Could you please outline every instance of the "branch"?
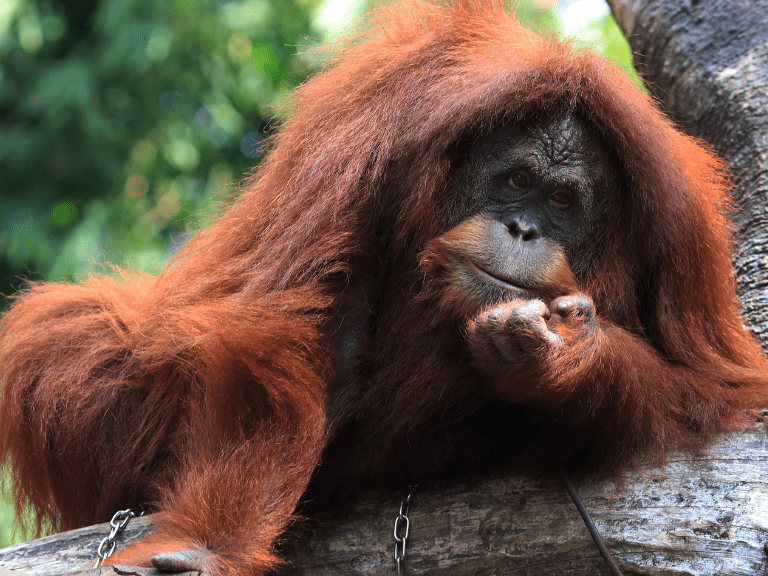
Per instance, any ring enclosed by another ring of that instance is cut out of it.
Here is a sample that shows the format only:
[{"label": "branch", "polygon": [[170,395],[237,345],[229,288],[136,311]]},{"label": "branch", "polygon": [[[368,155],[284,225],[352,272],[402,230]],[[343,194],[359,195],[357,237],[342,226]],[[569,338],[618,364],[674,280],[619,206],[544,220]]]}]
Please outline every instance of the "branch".
[{"label": "branch", "polygon": [[[573,479],[598,528],[623,573],[650,576],[764,574],[768,567],[764,546],[768,541],[768,433],[762,424],[747,430],[722,436],[698,456],[672,454],[665,466],[627,472],[618,488],[613,480]],[[582,575],[609,574],[571,500],[557,478],[541,478],[517,469],[503,469],[483,477],[472,477],[418,488],[410,510],[411,530],[405,563],[412,574],[463,576],[496,573],[508,575]],[[347,508],[322,514],[305,526],[301,537],[287,545],[283,554],[291,562],[280,574],[321,576],[365,573],[374,576],[395,574],[393,527],[403,493],[376,491],[358,496]],[[110,530],[104,524],[17,545],[0,551],[0,566],[43,576],[105,575],[94,568],[97,544]],[[120,540],[119,547],[151,528],[151,516],[132,520]],[[155,570],[138,569],[127,573],[158,574]]]}]

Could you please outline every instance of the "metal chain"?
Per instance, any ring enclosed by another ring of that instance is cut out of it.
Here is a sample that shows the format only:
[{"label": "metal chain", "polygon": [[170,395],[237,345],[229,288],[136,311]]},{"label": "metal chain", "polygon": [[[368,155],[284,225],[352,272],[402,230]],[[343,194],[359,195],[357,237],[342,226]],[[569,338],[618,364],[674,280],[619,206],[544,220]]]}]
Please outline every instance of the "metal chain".
[{"label": "metal chain", "polygon": [[115,513],[109,523],[111,529],[109,535],[100,541],[97,551],[98,559],[96,565],[97,567],[105,560],[113,554],[116,548],[116,538],[126,527],[132,518],[138,516],[142,516],[144,512],[137,513],[134,509],[125,509]]},{"label": "metal chain", "polygon": [[402,500],[397,518],[395,519],[393,532],[395,541],[394,556],[398,576],[404,576],[404,559],[406,552],[407,541],[409,537],[410,529],[409,509],[413,496],[413,492],[418,485],[413,486],[408,486],[408,493]]}]

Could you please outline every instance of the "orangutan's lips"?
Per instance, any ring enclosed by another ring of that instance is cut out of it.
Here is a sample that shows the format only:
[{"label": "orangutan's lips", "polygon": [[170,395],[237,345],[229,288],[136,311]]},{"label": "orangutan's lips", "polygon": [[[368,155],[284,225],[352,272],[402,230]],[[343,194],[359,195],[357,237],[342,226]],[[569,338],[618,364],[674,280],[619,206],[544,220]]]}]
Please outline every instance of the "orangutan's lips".
[{"label": "orangutan's lips", "polygon": [[514,284],[505,279],[498,277],[482,268],[470,259],[468,258],[463,258],[469,269],[473,271],[478,276],[486,279],[504,288],[517,291],[530,292],[530,288],[525,287],[520,285]]}]

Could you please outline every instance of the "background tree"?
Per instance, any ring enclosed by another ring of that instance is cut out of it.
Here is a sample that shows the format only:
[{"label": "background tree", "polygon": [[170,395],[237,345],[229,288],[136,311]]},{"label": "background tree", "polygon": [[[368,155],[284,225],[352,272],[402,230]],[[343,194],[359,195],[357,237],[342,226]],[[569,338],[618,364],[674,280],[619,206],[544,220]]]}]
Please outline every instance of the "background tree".
[{"label": "background tree", "polygon": [[734,264],[738,294],[749,326],[768,352],[768,227],[766,193],[768,189],[768,133],[765,117],[768,94],[764,88],[768,74],[768,52],[765,47],[768,36],[768,0],[686,0],[682,2],[669,2],[662,0],[608,0],[613,12],[630,39],[639,70],[645,75],[652,93],[683,130],[708,142],[728,163],[734,182],[736,241]]}]

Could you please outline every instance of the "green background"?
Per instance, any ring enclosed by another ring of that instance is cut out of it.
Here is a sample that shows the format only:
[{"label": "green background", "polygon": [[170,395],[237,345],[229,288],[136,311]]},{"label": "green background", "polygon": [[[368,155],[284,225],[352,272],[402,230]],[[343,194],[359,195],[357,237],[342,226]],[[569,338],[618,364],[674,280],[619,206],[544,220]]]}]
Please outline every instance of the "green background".
[{"label": "green background", "polygon": [[[106,262],[156,272],[189,234],[213,216],[244,174],[259,162],[261,139],[279,126],[279,106],[286,93],[322,66],[319,53],[311,48],[347,29],[350,21],[365,9],[365,2],[338,0],[139,0],[0,0],[0,294],[10,295],[26,280],[75,279]],[[582,41],[631,69],[631,59],[625,42],[612,18],[605,15],[577,32]],[[550,29],[561,35],[566,28],[553,11],[530,1],[518,6],[519,18],[535,29]],[[12,514],[7,488],[0,504],[0,548],[32,536],[11,531]]]}]

